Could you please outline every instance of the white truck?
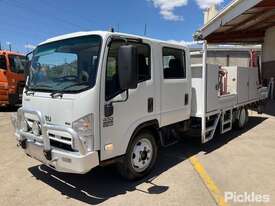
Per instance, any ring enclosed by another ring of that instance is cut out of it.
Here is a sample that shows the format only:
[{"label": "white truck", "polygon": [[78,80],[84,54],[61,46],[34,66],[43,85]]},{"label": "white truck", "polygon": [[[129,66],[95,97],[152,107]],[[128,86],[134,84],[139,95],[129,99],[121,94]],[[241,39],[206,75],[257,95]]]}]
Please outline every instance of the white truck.
[{"label": "white truck", "polygon": [[201,142],[205,143],[212,139],[215,132],[224,133],[232,129],[234,124],[240,128],[244,127],[248,119],[247,109],[251,107],[258,107],[263,102],[267,95],[267,90],[258,84],[258,74],[256,68],[222,68],[218,66],[206,64],[206,46],[204,50],[204,62],[200,65],[190,65],[190,56],[188,48],[183,46],[138,36],[112,32],[80,32],[52,38],[38,45],[32,54],[28,72],[28,77],[23,97],[23,105],[11,119],[16,129],[15,133],[20,146],[25,152],[29,156],[60,172],[77,173],[81,174],[89,172],[94,167],[111,163],[116,163],[121,174],[131,180],[141,178],[151,171],[156,161],[159,146],[167,146],[173,143],[176,137],[195,129],[200,131]]}]

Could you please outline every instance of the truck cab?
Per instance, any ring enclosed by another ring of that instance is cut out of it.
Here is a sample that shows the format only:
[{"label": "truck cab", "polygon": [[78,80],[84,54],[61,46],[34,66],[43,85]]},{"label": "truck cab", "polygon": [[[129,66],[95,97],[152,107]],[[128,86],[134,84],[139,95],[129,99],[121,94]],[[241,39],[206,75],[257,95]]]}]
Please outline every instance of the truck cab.
[{"label": "truck cab", "polygon": [[6,51],[0,51],[0,106],[3,105],[15,106],[17,104],[21,104],[23,89],[25,84],[25,80],[24,69],[27,62],[27,60],[25,56],[14,52]]},{"label": "truck cab", "polygon": [[160,145],[167,144],[164,138],[167,134],[168,128],[185,125],[190,118],[191,108],[191,82],[188,49],[182,46],[133,35],[110,32],[79,32],[50,39],[38,45],[33,52],[23,98],[23,104],[12,121],[16,129],[16,136],[19,143],[27,155],[40,161],[57,171],[83,174],[97,166],[115,162],[123,176],[129,179],[139,178],[147,174],[154,166],[157,156],[157,150]]}]

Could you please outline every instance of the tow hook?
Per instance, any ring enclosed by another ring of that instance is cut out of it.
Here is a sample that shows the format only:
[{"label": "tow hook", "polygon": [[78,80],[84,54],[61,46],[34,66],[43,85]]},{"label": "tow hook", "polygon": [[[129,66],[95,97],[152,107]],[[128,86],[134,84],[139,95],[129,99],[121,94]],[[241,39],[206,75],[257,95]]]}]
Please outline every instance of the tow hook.
[{"label": "tow hook", "polygon": [[46,159],[50,161],[52,160],[52,155],[51,150],[44,150],[43,153]]},{"label": "tow hook", "polygon": [[22,149],[26,149],[26,139],[22,140],[19,140],[19,147],[20,145]]}]

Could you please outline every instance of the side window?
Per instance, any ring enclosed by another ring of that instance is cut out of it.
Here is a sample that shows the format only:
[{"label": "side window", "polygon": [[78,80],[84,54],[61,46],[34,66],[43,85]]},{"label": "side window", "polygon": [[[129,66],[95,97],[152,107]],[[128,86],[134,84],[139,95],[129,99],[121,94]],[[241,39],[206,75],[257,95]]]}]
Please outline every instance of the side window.
[{"label": "side window", "polygon": [[117,95],[120,91],[120,88],[118,76],[118,51],[119,47],[124,43],[120,41],[113,41],[110,46],[109,48],[107,60],[106,76],[105,83],[105,99],[108,100],[112,98]]},{"label": "side window", "polygon": [[0,55],[0,69],[8,70],[7,69],[7,64],[6,59],[4,55]]},{"label": "side window", "polygon": [[163,47],[163,65],[164,79],[182,79],[186,78],[186,62],[185,51],[179,49],[169,48],[165,47],[164,49]]},{"label": "side window", "polygon": [[[118,76],[118,53],[119,47],[126,43],[123,41],[113,41],[110,46],[109,49],[107,60],[106,76],[105,85],[105,99],[108,100],[114,97],[121,92]],[[138,78],[139,82],[142,82],[151,79],[151,65],[150,50],[150,46],[146,44],[137,43],[133,42],[129,42],[129,44],[131,44],[137,47],[138,59]]]},{"label": "side window", "polygon": [[142,82],[151,79],[151,65],[150,50],[150,46],[146,44],[144,44],[132,43],[137,47],[138,59],[138,78],[139,82]]}]

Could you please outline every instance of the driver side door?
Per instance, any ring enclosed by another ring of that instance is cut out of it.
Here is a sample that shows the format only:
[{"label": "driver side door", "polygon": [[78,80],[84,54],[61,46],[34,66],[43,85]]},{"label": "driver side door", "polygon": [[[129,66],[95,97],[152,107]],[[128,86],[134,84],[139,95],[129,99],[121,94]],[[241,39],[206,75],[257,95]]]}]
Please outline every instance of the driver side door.
[{"label": "driver side door", "polygon": [[[104,82],[102,82],[100,110],[101,120],[101,155],[100,153],[101,160],[109,159],[118,156],[123,155],[126,151],[128,143],[135,128],[143,122],[156,118],[156,109],[153,105],[153,110],[148,110],[148,103],[149,99],[155,99],[155,90],[153,82],[151,65],[152,63],[151,47],[150,43],[145,43],[129,42],[127,43],[137,47],[138,63],[138,84],[136,89],[129,89],[129,95],[127,99],[126,91],[120,90],[118,71],[118,51],[120,46],[125,44],[125,41],[119,40],[113,40],[108,47],[108,51],[104,61],[105,63],[102,74]],[[112,103],[113,109],[113,113],[109,116],[104,114],[105,106],[117,100],[121,102]]]}]

